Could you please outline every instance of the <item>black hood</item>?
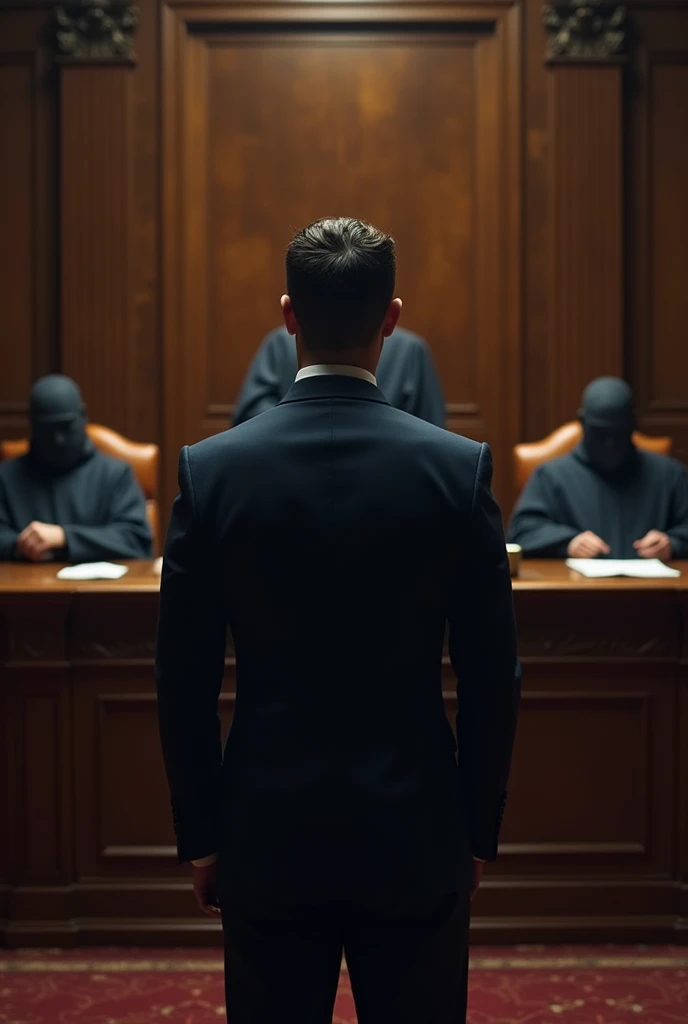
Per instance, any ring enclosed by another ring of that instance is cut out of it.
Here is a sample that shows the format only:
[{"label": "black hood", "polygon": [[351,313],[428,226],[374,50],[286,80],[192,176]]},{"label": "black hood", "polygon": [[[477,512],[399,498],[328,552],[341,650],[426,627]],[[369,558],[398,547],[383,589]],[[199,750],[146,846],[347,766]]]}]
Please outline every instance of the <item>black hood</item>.
[{"label": "black hood", "polygon": [[29,411],[31,427],[31,458],[41,470],[57,475],[68,472],[92,456],[94,448],[86,432],[86,410],[80,390],[74,381],[64,375],[49,375],[38,380],[31,389],[29,400]]},{"label": "black hood", "polygon": [[600,377],[589,384],[583,393],[582,404],[579,414],[583,429],[583,441],[577,454],[602,475],[615,475],[624,472],[632,466],[636,453],[632,437],[636,424],[635,402],[632,390],[623,380],[613,377]]}]

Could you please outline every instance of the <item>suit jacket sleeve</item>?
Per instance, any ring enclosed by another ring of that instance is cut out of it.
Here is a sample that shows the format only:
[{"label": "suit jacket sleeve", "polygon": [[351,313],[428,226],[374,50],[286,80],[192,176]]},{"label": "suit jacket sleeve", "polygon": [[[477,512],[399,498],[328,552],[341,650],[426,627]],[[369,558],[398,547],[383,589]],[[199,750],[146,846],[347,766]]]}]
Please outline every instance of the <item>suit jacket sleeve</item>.
[{"label": "suit jacket sleeve", "polygon": [[479,456],[475,481],[470,532],[467,538],[468,555],[460,564],[452,595],[449,623],[449,646],[451,661],[457,677],[457,728],[459,775],[464,807],[474,856],[489,861],[496,857],[514,741],[520,693],[520,666],[518,662],[511,581],[499,508],[491,492],[492,462],[489,446],[483,445]]},{"label": "suit jacket sleeve", "polygon": [[186,447],[181,450],[179,465],[179,494],[175,500],[166,541],[161,584],[156,663],[159,723],[163,754],[170,791],[180,862],[199,859],[217,851],[220,837],[222,752],[218,702],[223,677],[226,640],[226,614],[219,580],[213,570],[214,561],[196,510],[189,451]]}]

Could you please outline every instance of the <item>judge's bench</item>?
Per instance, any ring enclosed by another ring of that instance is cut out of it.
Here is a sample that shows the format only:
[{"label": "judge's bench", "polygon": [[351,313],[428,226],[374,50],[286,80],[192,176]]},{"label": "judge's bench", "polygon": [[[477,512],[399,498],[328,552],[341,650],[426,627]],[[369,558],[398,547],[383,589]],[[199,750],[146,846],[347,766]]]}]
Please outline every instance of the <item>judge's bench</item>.
[{"label": "judge's bench", "polygon": [[[557,562],[526,561],[514,586],[524,677],[522,710],[499,861],[490,867],[474,905],[473,941],[685,941],[688,934],[688,563],[678,564],[684,575],[673,580],[584,580]],[[118,581],[75,583],[55,579],[56,566],[0,565],[0,779],[0,927],[8,946],[90,944],[184,944],[219,943],[218,924],[198,913],[190,889],[188,868],[177,865],[158,737],[153,669],[159,578],[152,563],[131,563],[128,574]],[[231,721],[234,685],[234,654],[228,637],[225,685],[220,705],[226,726]],[[444,686],[447,711],[452,718],[456,703],[451,666],[445,662]]]}]

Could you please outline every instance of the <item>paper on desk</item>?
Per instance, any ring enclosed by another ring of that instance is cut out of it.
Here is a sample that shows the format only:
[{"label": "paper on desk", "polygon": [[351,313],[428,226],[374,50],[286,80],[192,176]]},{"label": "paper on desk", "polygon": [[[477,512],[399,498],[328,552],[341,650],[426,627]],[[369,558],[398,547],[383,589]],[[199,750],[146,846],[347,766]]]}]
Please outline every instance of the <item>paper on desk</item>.
[{"label": "paper on desk", "polygon": [[657,559],[582,559],[572,558],[566,560],[566,566],[589,578],[605,578],[617,576],[624,576],[636,578],[671,578],[681,576],[680,571],[669,567]]},{"label": "paper on desk", "polygon": [[128,572],[128,567],[108,562],[95,562],[93,563],[83,563],[65,567],[57,572],[57,578],[61,579],[70,580],[119,579]]}]

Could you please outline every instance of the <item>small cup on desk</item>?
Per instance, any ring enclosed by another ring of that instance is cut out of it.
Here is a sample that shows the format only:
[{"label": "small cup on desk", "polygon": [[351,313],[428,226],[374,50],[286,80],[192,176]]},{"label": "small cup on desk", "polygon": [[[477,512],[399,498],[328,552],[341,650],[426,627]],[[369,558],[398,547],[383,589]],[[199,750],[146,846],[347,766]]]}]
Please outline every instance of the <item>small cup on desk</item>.
[{"label": "small cup on desk", "polygon": [[519,544],[509,543],[506,546],[511,577],[516,577],[519,575],[519,571],[522,554],[522,548]]}]

